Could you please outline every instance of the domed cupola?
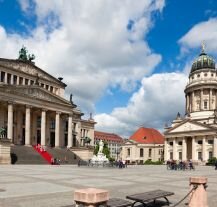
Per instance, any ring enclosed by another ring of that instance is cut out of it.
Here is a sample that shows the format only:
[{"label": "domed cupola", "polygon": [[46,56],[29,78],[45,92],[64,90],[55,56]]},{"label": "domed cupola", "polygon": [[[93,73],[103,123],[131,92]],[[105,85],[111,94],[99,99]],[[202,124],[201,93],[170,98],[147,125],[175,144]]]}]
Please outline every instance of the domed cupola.
[{"label": "domed cupola", "polygon": [[191,68],[191,72],[189,73],[193,73],[193,72],[201,69],[205,69],[209,68],[210,69],[214,69],[215,71],[215,63],[214,59],[206,54],[204,50],[204,45],[202,45],[202,49],[201,53],[198,58],[194,61]]}]

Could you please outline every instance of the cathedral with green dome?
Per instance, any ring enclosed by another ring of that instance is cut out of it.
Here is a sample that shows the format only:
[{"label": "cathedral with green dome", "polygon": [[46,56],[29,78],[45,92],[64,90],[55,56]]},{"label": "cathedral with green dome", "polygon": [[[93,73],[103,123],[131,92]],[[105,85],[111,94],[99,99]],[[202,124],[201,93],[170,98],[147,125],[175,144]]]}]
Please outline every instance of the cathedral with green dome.
[{"label": "cathedral with green dome", "polygon": [[186,100],[185,109],[186,114],[182,118],[179,113],[170,127],[166,127],[164,132],[165,138],[164,159],[167,160],[171,159],[174,160],[191,160],[198,163],[206,163],[209,158],[217,157],[217,87],[217,73],[215,65],[215,61],[210,55],[206,54],[204,45],[203,43],[201,52],[197,58],[193,61],[189,75],[187,84],[184,91]]}]

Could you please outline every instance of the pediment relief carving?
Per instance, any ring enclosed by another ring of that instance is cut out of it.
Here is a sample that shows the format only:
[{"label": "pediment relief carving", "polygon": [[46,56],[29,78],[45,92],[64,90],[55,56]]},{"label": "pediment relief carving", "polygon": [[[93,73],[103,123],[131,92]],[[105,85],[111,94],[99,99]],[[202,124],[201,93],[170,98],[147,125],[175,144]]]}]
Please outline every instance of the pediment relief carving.
[{"label": "pediment relief carving", "polygon": [[70,102],[62,98],[58,97],[57,96],[50,93],[44,90],[39,87],[35,86],[36,87],[16,87],[12,86],[10,87],[0,87],[0,92],[3,92],[9,94],[14,94],[31,98],[35,98],[38,99],[55,103],[71,105]]},{"label": "pediment relief carving", "polygon": [[186,122],[182,124],[176,127],[175,126],[173,130],[172,128],[169,132],[170,133],[179,132],[194,131],[206,130],[210,130],[210,128],[205,126],[203,126],[200,124],[190,122]]},{"label": "pediment relief carving", "polygon": [[25,63],[21,61],[13,60],[8,60],[4,59],[6,60],[1,60],[0,63],[1,66],[4,66],[8,68],[12,68],[17,71],[20,72],[20,71],[33,76],[45,79],[49,81],[54,82],[58,84],[60,83],[54,78],[53,78],[50,76],[45,72],[43,72],[43,70],[34,65],[30,63]]}]

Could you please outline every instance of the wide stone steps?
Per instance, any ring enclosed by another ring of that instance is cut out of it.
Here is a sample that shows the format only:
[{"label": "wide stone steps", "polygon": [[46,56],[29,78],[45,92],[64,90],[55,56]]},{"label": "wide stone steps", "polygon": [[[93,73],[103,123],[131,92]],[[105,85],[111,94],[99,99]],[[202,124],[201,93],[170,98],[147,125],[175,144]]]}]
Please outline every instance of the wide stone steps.
[{"label": "wide stone steps", "polygon": [[16,145],[12,146],[11,147],[11,154],[12,164],[48,164],[46,160],[44,160],[41,156],[34,148],[30,146],[31,147]]},{"label": "wide stone steps", "polygon": [[46,147],[46,151],[51,155],[52,155],[52,157],[57,159],[60,160],[60,164],[77,164],[78,162],[78,160],[82,159],[79,157],[74,153],[66,148],[54,148]]}]

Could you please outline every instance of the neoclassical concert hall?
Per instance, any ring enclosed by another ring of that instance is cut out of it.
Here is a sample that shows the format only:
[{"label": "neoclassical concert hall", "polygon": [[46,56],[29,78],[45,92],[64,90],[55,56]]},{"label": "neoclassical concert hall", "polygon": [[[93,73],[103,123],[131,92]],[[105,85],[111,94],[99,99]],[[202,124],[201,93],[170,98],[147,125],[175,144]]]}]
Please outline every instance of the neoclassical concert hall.
[{"label": "neoclassical concert hall", "polygon": [[206,54],[204,45],[202,45],[202,49],[200,55],[195,60],[192,65],[187,84],[184,91],[186,100],[185,113],[186,111],[185,117],[183,117],[178,113],[176,118],[170,127],[166,127],[164,133],[165,137],[164,156],[165,160],[171,159],[176,160],[191,160],[197,162],[204,162],[213,157],[217,157],[217,72],[215,66],[215,60],[210,56]]},{"label": "neoclassical concert hall", "polygon": [[[60,147],[79,147],[84,145],[84,139],[88,137],[91,141],[91,144],[94,140],[94,125],[95,123],[91,116],[88,120],[84,120],[81,118],[83,114],[73,102],[71,94],[70,100],[65,100],[64,95],[66,84],[62,82],[62,78],[56,78],[46,72],[35,65],[31,58],[27,60],[25,52],[25,48],[22,48],[20,54],[19,59],[0,59],[0,120],[1,136],[7,137],[14,145],[25,145],[27,146],[39,144],[43,146]],[[22,52],[24,52],[24,57],[23,59]]]}]

